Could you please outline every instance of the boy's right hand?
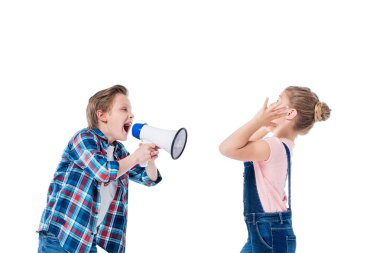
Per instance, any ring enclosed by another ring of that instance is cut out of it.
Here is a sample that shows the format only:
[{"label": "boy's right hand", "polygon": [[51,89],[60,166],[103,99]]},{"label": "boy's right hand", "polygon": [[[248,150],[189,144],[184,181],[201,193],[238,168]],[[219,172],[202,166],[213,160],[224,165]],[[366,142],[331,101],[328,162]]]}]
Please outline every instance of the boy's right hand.
[{"label": "boy's right hand", "polygon": [[148,143],[149,144],[144,143],[140,143],[139,146],[139,148],[135,150],[136,151],[132,154],[131,155],[135,160],[137,164],[141,164],[156,158],[159,152],[158,151],[158,146],[154,145],[156,144]]},{"label": "boy's right hand", "polygon": [[142,164],[146,162],[147,161],[154,161],[158,156],[158,147],[154,144],[144,144],[140,143],[139,148],[135,150],[135,152],[128,156],[124,158],[119,160],[119,170],[117,174],[117,178],[118,178],[123,175],[132,168],[138,164]]}]

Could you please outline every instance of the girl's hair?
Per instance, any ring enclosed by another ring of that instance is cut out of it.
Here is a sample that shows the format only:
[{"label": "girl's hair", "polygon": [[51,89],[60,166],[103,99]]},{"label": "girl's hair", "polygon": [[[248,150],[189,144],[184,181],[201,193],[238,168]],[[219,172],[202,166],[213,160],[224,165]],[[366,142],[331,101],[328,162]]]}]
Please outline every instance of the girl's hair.
[{"label": "girl's hair", "polygon": [[297,131],[301,134],[307,134],[313,126],[315,122],[327,120],[330,116],[330,112],[331,110],[326,103],[319,101],[318,96],[307,87],[290,86],[285,89],[285,93],[286,93],[289,99],[290,104],[289,106],[297,110],[297,116],[296,121],[293,129]]},{"label": "girl's hair", "polygon": [[88,128],[93,129],[98,126],[98,118],[96,113],[98,110],[102,110],[103,112],[107,112],[111,109],[114,98],[117,94],[119,94],[128,95],[128,91],[124,86],[120,85],[115,85],[111,87],[110,88],[99,91],[92,96],[89,100],[86,111],[87,116]]}]

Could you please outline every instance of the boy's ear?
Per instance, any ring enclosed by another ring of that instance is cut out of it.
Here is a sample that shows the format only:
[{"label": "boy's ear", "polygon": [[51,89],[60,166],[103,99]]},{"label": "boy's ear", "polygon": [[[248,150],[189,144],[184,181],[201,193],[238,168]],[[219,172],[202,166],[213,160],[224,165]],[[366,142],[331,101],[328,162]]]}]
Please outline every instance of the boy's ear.
[{"label": "boy's ear", "polygon": [[292,120],[297,114],[297,110],[292,108],[290,109],[289,109],[285,118],[288,120]]},{"label": "boy's ear", "polygon": [[106,113],[101,110],[97,110],[96,112],[98,120],[104,123],[107,123],[107,120]]}]

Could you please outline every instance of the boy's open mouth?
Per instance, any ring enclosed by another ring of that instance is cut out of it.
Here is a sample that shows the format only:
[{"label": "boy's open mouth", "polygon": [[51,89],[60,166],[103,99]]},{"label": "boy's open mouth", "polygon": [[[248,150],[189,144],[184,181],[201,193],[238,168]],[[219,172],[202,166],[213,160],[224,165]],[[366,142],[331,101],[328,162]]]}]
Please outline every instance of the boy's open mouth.
[{"label": "boy's open mouth", "polygon": [[129,123],[124,124],[123,129],[124,127],[124,130],[128,133],[130,128],[132,124],[131,122]]}]

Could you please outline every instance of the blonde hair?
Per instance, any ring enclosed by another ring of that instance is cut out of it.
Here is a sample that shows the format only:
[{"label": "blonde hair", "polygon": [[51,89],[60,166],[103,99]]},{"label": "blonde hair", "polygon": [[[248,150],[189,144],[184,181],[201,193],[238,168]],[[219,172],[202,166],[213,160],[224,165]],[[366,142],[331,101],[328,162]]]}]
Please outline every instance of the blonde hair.
[{"label": "blonde hair", "polygon": [[92,96],[89,100],[86,111],[88,126],[88,128],[93,129],[98,126],[98,118],[96,113],[98,110],[102,110],[104,112],[109,112],[109,110],[111,110],[114,98],[117,94],[119,94],[128,95],[128,91],[124,86],[120,85],[115,85],[111,87],[100,91],[99,91]]},{"label": "blonde hair", "polygon": [[307,134],[314,125],[315,122],[323,121],[327,120],[330,116],[331,110],[326,103],[320,101],[317,95],[307,87],[290,86],[285,89],[285,92],[289,99],[290,107],[294,108],[297,112],[297,116],[296,121],[293,129],[297,131],[301,134]]}]

